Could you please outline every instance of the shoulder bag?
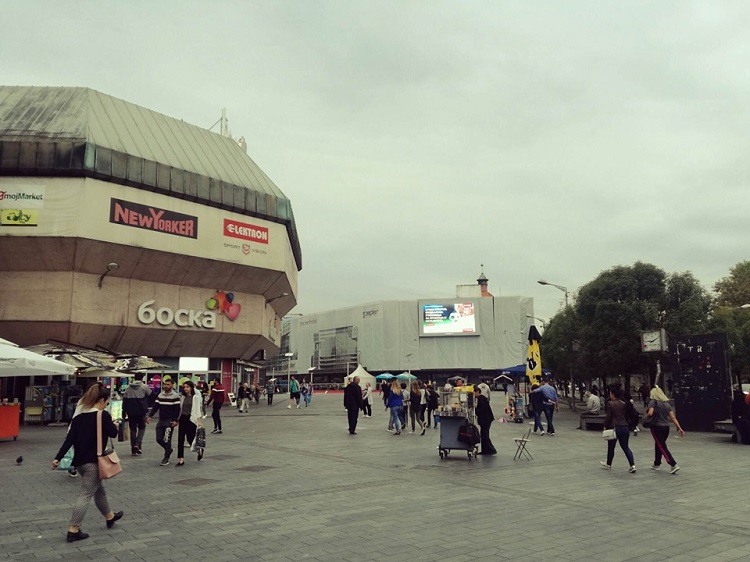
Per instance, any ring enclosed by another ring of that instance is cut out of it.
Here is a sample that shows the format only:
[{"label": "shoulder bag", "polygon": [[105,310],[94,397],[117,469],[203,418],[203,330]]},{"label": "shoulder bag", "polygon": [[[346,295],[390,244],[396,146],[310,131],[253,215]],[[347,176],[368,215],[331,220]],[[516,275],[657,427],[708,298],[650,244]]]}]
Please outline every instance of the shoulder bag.
[{"label": "shoulder bag", "polygon": [[110,448],[103,452],[102,449],[102,411],[97,411],[97,451],[99,474],[99,479],[110,479],[120,473],[122,469],[118,455],[115,452],[110,439]]},{"label": "shoulder bag", "polygon": [[613,429],[604,429],[602,433],[602,437],[607,440],[615,440],[616,438],[615,430]]}]

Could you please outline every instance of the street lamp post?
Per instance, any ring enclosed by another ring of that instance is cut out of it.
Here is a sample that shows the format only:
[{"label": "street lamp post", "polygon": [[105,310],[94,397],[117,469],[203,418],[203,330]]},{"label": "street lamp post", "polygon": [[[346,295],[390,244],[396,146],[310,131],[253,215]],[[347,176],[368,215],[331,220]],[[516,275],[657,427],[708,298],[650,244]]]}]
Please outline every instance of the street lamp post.
[{"label": "street lamp post", "polygon": [[285,353],[285,357],[287,357],[287,388],[287,392],[290,392],[291,389],[290,384],[290,370],[291,358],[292,358],[294,354],[292,353]]},{"label": "street lamp post", "polygon": [[310,381],[310,385],[312,388],[313,380],[313,374],[317,367],[310,367],[312,368],[308,368],[308,372]]},{"label": "street lamp post", "polygon": [[545,320],[539,317],[534,316],[529,314],[526,314],[526,318],[537,320],[541,323],[543,331],[544,330],[546,330],[547,324]]},{"label": "street lamp post", "polygon": [[[573,387],[573,377],[571,360],[572,346],[572,342],[569,333],[568,336],[568,354],[569,370],[571,398],[571,407],[572,411],[576,411],[575,400],[575,390]],[[569,292],[567,287],[543,280],[537,280],[538,284],[551,286],[563,292],[565,296],[565,306],[567,311],[569,304]]]}]

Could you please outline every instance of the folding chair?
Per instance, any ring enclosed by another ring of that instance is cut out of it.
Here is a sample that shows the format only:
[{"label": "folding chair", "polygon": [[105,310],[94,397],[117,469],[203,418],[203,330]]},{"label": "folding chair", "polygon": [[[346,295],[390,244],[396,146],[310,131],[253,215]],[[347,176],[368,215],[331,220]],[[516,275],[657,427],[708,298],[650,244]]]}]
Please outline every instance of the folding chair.
[{"label": "folding chair", "polygon": [[513,460],[521,459],[522,454],[526,456],[527,460],[532,460],[533,458],[528,451],[526,446],[529,440],[531,432],[531,427],[529,427],[522,437],[513,439],[517,446],[517,449]]}]

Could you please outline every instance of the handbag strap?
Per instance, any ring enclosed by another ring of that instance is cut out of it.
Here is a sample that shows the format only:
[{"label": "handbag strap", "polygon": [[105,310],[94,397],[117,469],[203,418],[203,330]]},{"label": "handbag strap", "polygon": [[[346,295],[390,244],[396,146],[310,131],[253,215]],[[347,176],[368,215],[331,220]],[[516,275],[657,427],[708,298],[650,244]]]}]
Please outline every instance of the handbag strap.
[{"label": "handbag strap", "polygon": [[98,410],[97,415],[97,457],[102,457],[102,410]]}]

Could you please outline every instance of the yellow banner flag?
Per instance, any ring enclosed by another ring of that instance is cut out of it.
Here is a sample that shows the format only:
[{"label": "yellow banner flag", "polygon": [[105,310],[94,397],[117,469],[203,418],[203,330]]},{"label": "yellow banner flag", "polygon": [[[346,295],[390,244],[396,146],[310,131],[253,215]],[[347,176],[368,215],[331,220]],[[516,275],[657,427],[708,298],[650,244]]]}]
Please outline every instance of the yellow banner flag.
[{"label": "yellow banner flag", "polygon": [[539,342],[535,340],[531,340],[528,346],[526,361],[526,374],[529,380],[530,384],[540,384],[541,374],[542,376],[542,369]]}]

